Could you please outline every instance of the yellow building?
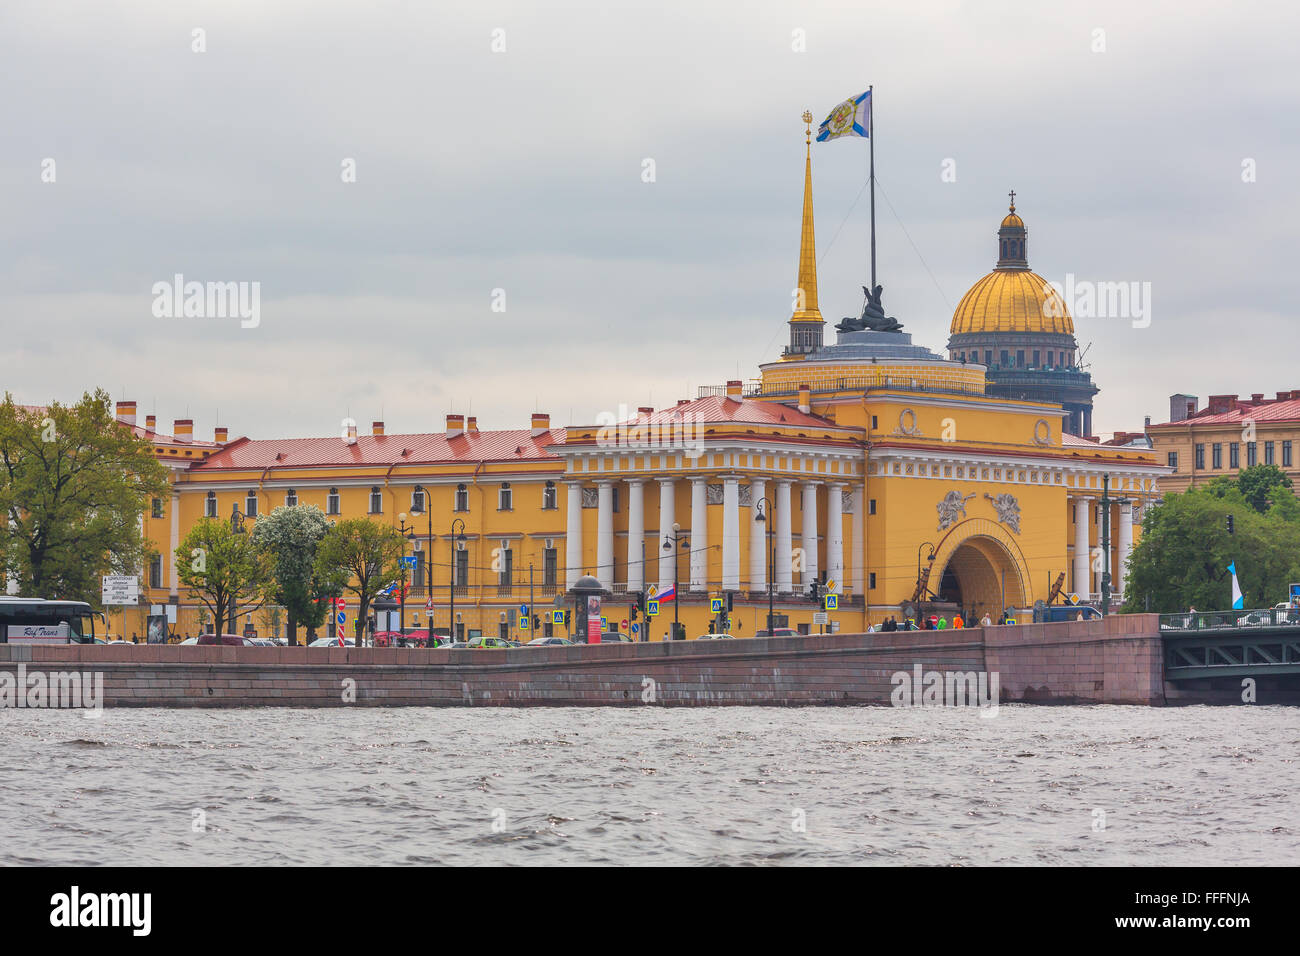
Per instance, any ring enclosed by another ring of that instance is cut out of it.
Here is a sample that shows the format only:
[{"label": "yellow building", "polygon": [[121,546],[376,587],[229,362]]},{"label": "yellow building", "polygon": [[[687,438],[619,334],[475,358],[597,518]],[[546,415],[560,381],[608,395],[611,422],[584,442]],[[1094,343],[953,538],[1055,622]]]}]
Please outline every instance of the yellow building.
[{"label": "yellow building", "polygon": [[1300,462],[1295,453],[1300,447],[1300,390],[1278,391],[1273,399],[1256,392],[1246,399],[1233,395],[1211,395],[1205,409],[1199,409],[1197,397],[1183,394],[1170,397],[1170,422],[1146,426],[1157,460],[1166,464],[1170,473],[1162,482],[1162,490],[1168,493],[1185,491],[1189,487],[1222,476],[1234,477],[1241,469],[1258,464],[1276,465],[1290,477],[1295,488],[1300,492]]},{"label": "yellow building", "polygon": [[[437,434],[387,435],[378,421],[368,436],[224,441],[177,471],[168,512],[145,525],[162,557],[148,599],[179,604],[178,633],[197,631],[194,600],[177,588],[171,553],[189,525],[203,516],[227,517],[234,505],[253,520],[282,504],[316,504],[332,517],[364,516],[413,531],[418,562],[406,606],[406,627],[425,626],[430,597],[435,628],[449,627],[453,592],[457,632],[519,636],[519,604],[542,615],[581,575],[594,575],[610,593],[604,608],[610,629],[627,630],[636,593],[676,585],[677,602],[665,604],[649,626],[651,640],[666,637],[675,612],[692,638],[717,627],[710,600],[731,594],[730,631],[745,638],[764,628],[770,599],[780,625],[815,633],[823,627],[807,589],[824,578],[839,602],[825,626],[853,632],[910,609],[993,618],[1059,592],[1095,596],[1100,588],[1100,499],[1109,476],[1111,564],[1118,591],[1143,504],[1158,495],[1157,478],[1166,471],[1147,449],[1106,446],[1061,431],[1070,414],[1058,404],[988,394],[985,365],[965,354],[947,359],[913,343],[871,300],[860,323],[844,322],[828,345],[817,299],[810,150],[806,162],[798,273],[800,300],[789,320],[790,345],[753,380],[701,389],[695,398],[583,427],[557,429],[540,413],[525,430],[483,431],[454,414]],[[1043,300],[965,298],[952,327],[972,342],[1008,327],[1002,309],[1014,310],[1019,322]],[[1073,325],[1052,302],[1054,324],[1036,326],[1037,334],[1072,336]],[[433,592],[426,591],[427,560],[433,569]]]}]

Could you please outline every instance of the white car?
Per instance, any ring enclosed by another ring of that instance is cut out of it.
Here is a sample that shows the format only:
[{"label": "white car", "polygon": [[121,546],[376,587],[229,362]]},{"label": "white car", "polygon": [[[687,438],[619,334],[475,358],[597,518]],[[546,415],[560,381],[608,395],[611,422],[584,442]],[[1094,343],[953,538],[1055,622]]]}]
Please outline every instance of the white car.
[{"label": "white car", "polygon": [[337,647],[341,646],[352,647],[356,645],[354,639],[346,639],[343,645],[340,645],[338,638],[319,638],[307,645],[310,647]]}]

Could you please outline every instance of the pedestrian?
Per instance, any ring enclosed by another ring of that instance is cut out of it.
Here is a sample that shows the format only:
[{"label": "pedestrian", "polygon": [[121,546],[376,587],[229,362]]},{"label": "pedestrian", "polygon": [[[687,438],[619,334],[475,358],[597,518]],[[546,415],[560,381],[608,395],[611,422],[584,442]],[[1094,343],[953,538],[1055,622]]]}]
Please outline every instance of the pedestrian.
[{"label": "pedestrian", "polygon": [[940,616],[937,621],[937,629],[947,629],[948,623],[946,617]]},{"label": "pedestrian", "polygon": [[956,613],[954,616],[952,625],[954,629],[960,629],[964,628],[964,620],[960,613]]},{"label": "pedestrian", "polygon": [[992,626],[992,622],[990,617],[987,611],[982,618],[980,622],[982,627],[988,627]]}]

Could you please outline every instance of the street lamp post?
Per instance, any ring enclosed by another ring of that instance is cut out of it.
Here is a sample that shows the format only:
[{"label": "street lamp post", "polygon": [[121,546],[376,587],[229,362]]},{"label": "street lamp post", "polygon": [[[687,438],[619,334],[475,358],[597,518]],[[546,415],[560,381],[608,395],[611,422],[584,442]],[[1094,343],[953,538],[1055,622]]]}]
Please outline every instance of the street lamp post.
[{"label": "street lamp post", "polygon": [[765,531],[768,541],[768,566],[766,575],[769,606],[767,617],[767,637],[774,637],[774,600],[773,581],[774,559],[774,522],[769,520],[769,515],[773,507],[771,500],[764,496],[757,502],[757,520],[765,525]]},{"label": "street lamp post", "polygon": [[[450,595],[449,614],[449,633],[453,642],[457,640],[459,636],[455,618],[455,592],[457,584],[458,562],[458,544],[465,540],[464,530],[466,525],[463,519],[457,518],[451,523],[452,553],[451,570],[449,590]],[[432,624],[430,624],[430,636],[432,639]]]},{"label": "street lamp post", "polygon": [[674,619],[673,632],[673,639],[677,639],[680,627],[679,616],[679,606],[678,585],[680,548],[683,543],[689,546],[689,541],[684,541],[680,529],[680,524],[675,522],[672,526],[672,534],[671,541],[665,541],[663,550],[673,552]]},{"label": "street lamp post", "polygon": [[[238,509],[238,502],[233,502],[232,507],[232,512],[230,521],[232,534],[245,534],[244,523],[244,517]],[[230,627],[230,633],[234,634],[236,625],[236,597],[233,591],[228,599],[227,615]],[[216,623],[216,634],[218,643],[221,643],[222,623],[219,619]]]},{"label": "street lamp post", "polygon": [[413,530],[414,526],[409,527],[406,525],[407,513],[402,511],[399,515],[400,524],[398,529],[403,538],[402,565],[402,579],[400,583],[399,598],[400,605],[399,616],[399,635],[404,641],[405,627],[405,597],[407,586],[407,575],[405,563],[405,542],[412,539],[414,534]]}]

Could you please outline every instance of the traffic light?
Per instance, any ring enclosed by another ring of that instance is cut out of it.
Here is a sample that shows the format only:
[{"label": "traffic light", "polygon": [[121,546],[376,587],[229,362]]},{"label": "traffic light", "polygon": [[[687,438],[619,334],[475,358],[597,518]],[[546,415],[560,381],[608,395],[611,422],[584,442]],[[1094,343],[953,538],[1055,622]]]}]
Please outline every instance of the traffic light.
[{"label": "traffic light", "polygon": [[1228,514],[1226,520],[1228,534],[1235,534],[1235,522],[1233,514]]},{"label": "traffic light", "polygon": [[534,632],[540,630],[541,623],[540,618],[537,614],[532,615],[533,627]]},{"label": "traffic light", "polygon": [[734,610],[734,592],[728,591],[725,595],[725,607],[728,613]]},{"label": "traffic light", "polygon": [[819,603],[820,597],[821,581],[813,580],[809,586],[808,595],[810,600],[814,603]]}]

